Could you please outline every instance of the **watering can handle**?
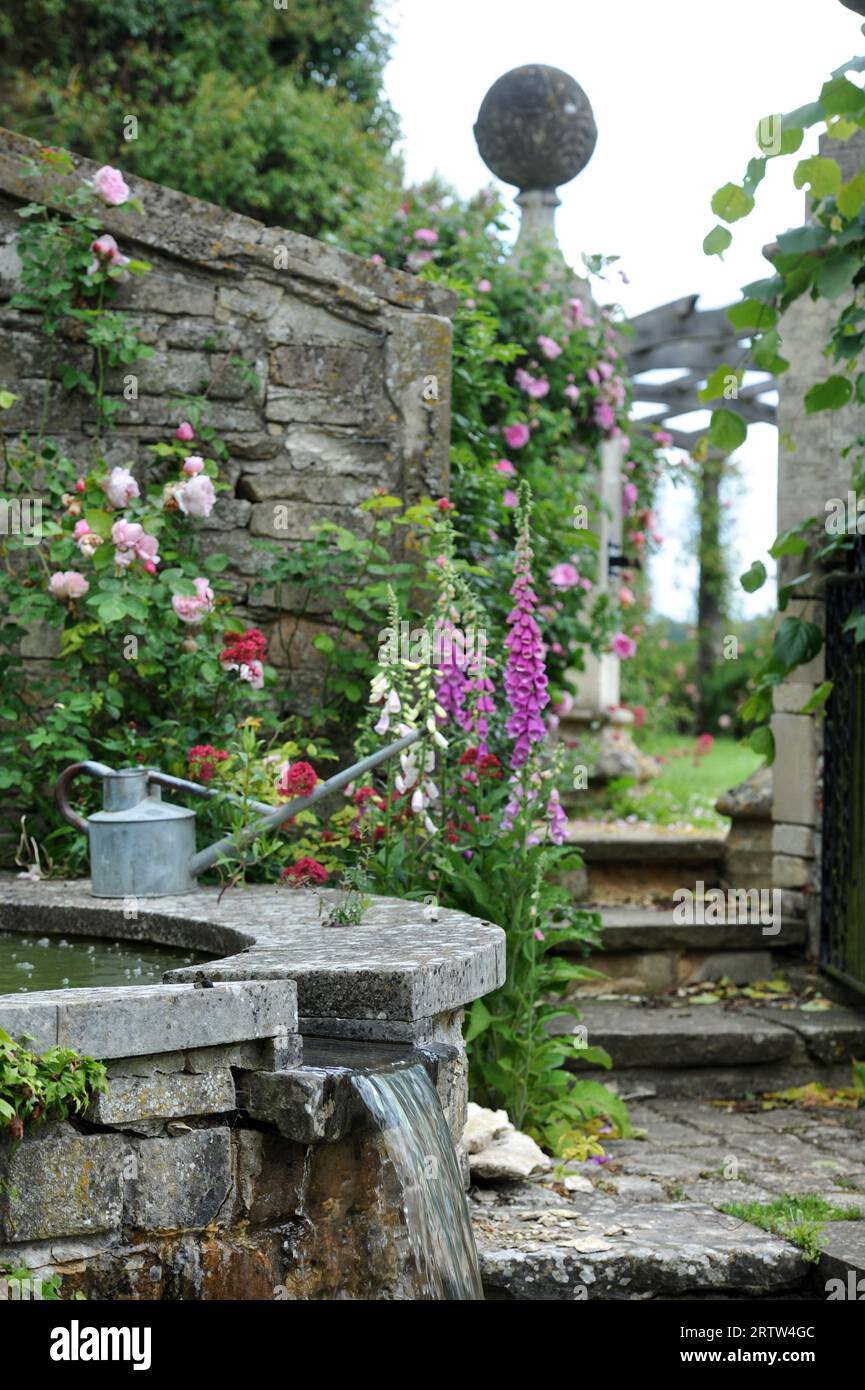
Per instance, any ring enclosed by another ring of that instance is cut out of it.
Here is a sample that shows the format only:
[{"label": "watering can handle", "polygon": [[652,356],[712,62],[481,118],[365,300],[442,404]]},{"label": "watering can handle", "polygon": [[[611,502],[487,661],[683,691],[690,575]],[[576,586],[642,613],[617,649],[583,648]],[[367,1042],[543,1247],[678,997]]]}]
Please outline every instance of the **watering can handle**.
[{"label": "watering can handle", "polygon": [[67,798],[68,789],[73,779],[81,773],[97,777],[103,777],[112,773],[112,769],[98,762],[87,761],[68,766],[59,777],[55,792],[55,800],[61,814],[66,821],[84,833],[88,833],[89,828],[87,820],[71,808]]}]

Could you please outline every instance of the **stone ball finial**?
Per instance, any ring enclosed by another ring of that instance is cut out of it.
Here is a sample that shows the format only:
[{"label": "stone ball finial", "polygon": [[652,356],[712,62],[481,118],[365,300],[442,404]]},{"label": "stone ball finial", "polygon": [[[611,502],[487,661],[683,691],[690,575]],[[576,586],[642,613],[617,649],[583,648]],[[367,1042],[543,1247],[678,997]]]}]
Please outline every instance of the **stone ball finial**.
[{"label": "stone ball finial", "polygon": [[590,102],[582,88],[569,74],[552,66],[533,64],[513,69],[496,80],[485,95],[474,128],[475,139],[482,159],[494,175],[524,191],[530,189],[553,189],[573,179],[588,163],[596,144],[597,131]]},{"label": "stone ball finial", "polygon": [[841,0],[841,3],[847,8],[861,16],[865,16],[865,0]]}]

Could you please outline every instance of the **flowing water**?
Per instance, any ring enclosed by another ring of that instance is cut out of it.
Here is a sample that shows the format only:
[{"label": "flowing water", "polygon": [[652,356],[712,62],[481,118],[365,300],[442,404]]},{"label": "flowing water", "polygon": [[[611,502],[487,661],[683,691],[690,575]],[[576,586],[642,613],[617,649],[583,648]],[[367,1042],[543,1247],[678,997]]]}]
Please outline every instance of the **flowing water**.
[{"label": "flowing water", "polygon": [[382,1134],[384,1144],[402,1189],[407,1233],[420,1283],[420,1298],[434,1300],[480,1300],[484,1298],[476,1250],[462,1178],[451,1136],[435,1089],[424,1067],[418,1066],[353,1076],[353,1085]]},{"label": "flowing water", "polygon": [[193,950],[161,946],[146,942],[134,942],[72,935],[68,938],[0,931],[0,994],[5,994],[55,989],[159,983],[167,970],[213,958]]}]

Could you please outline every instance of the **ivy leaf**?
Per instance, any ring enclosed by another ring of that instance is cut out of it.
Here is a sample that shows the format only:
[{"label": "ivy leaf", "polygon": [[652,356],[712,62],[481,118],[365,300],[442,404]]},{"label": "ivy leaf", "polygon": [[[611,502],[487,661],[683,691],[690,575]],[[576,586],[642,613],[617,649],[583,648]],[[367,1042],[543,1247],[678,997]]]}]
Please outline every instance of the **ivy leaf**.
[{"label": "ivy leaf", "polygon": [[778,318],[778,312],[773,306],[767,305],[756,300],[746,298],[731,306],[727,311],[727,317],[734,328],[741,329],[755,328],[761,330],[773,326]]},{"label": "ivy leaf", "polygon": [[111,536],[112,518],[108,512],[98,509],[88,509],[84,514],[84,518],[91,532],[106,540]]},{"label": "ivy leaf", "polygon": [[824,262],[816,279],[816,287],[819,294],[830,300],[835,299],[846,290],[861,267],[861,260],[859,256],[849,253],[836,253]]},{"label": "ivy leaf", "polygon": [[719,224],[703,239],[703,250],[706,255],[717,255],[722,256],[724,251],[729,247],[732,241],[732,235],[730,231]]},{"label": "ivy leaf", "polygon": [[726,409],[720,408],[712,412],[709,434],[710,443],[721,452],[728,455],[740,446],[745,440],[747,436],[747,428],[741,417]]},{"label": "ivy leaf", "polygon": [[229,565],[230,561],[228,556],[220,553],[214,553],[207,557],[203,563],[203,569],[209,574],[214,574],[221,573]]},{"label": "ivy leaf", "polygon": [[789,671],[806,663],[817,655],[823,644],[823,630],[817,625],[800,618],[788,616],[781,623],[775,633],[773,641],[773,657]]},{"label": "ivy leaf", "polygon": [[325,654],[329,654],[335,651],[335,643],[332,637],[324,633],[318,633],[312,642],[312,646],[317,650]]},{"label": "ivy leaf", "polygon": [[750,299],[765,302],[770,302],[782,295],[787,285],[782,275],[775,275],[767,278],[752,282],[742,288],[743,295]]},{"label": "ivy leaf", "polygon": [[762,587],[767,578],[767,571],[765,565],[760,561],[753,561],[748,571],[740,575],[740,582],[744,590],[749,593],[754,593]]},{"label": "ivy leaf", "polygon": [[711,201],[712,211],[725,222],[732,223],[750,214],[754,207],[754,199],[744,188],[732,183],[727,183],[715,193]]},{"label": "ivy leaf", "polygon": [[824,681],[817,687],[800,710],[799,714],[810,714],[822,709],[832,692],[833,686],[833,681]]},{"label": "ivy leaf", "polygon": [[812,156],[799,162],[794,173],[794,183],[796,188],[801,189],[809,184],[812,198],[819,199],[836,194],[841,186],[841,169],[836,160],[818,156]]},{"label": "ivy leaf", "polygon": [[825,83],[821,91],[820,100],[826,115],[840,115],[857,118],[865,112],[865,92],[842,74]]},{"label": "ivy leaf", "polygon": [[814,413],[824,410],[838,410],[849,402],[853,393],[853,386],[848,377],[834,375],[821,382],[817,383],[809,389],[804,398],[806,413]]},{"label": "ivy leaf", "polygon": [[0,409],[5,410],[10,409],[18,398],[18,396],[7,390],[0,390]]},{"label": "ivy leaf", "polygon": [[810,518],[809,520],[789,529],[778,536],[768,552],[774,560],[784,556],[804,554],[808,547],[808,542],[802,532],[814,524],[815,518]]},{"label": "ivy leaf", "polygon": [[779,250],[784,254],[798,255],[812,251],[824,245],[831,238],[828,229],[818,224],[807,224],[803,226],[781,234],[777,238]]},{"label": "ivy leaf", "polygon": [[851,219],[856,217],[865,202],[865,174],[860,173],[853,177],[841,187],[836,197],[837,206],[840,213],[845,217]]},{"label": "ivy leaf", "polygon": [[756,753],[765,758],[767,764],[771,765],[774,761],[775,751],[774,737],[769,726],[763,725],[752,731],[748,739],[748,744]]}]

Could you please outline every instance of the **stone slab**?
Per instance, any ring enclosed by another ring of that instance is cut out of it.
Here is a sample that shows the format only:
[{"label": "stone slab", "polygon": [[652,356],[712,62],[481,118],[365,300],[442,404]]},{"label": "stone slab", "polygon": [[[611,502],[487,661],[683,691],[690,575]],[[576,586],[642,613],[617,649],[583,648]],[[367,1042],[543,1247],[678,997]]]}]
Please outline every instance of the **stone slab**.
[{"label": "stone slab", "polygon": [[230,1069],[204,1071],[198,1074],[178,1073],[161,1074],[148,1077],[115,1077],[110,1080],[108,1092],[97,1096],[88,1111],[88,1118],[97,1124],[115,1125],[134,1120],[165,1118],[180,1118],[204,1114],[221,1114],[236,1109],[235,1083]]},{"label": "stone slab", "polygon": [[57,1043],[101,1059],[124,1057],[204,1047],[277,1035],[296,1028],[296,990],[289,980],[227,981],[209,988],[196,988],[193,984],[76,989],[35,992],[30,996],[0,996],[0,1026],[16,1038],[31,1034],[35,1051]]},{"label": "stone slab", "polygon": [[28,1242],[85,1235],[120,1227],[122,1205],[122,1170],[131,1146],[121,1135],[82,1135],[66,1126],[56,1126],[45,1136],[12,1146],[5,1143],[0,1151],[0,1241]]},{"label": "stone slab", "polygon": [[687,832],[659,826],[634,830],[615,824],[575,820],[568,823],[567,841],[581,852],[586,862],[616,862],[636,860],[646,864],[680,864],[702,863],[723,860],[727,835],[704,832]]},{"label": "stone slab", "polygon": [[[297,982],[299,1008],[305,1016],[413,1021],[457,1009],[503,984],[505,968],[505,935],[499,927],[457,911],[440,909],[437,921],[427,921],[422,904],[375,896],[360,924],[351,928],[322,927],[321,906],[337,899],[336,891],[313,892],[258,885],[220,896],[214,887],[177,897],[141,900],[132,919],[124,916],[123,902],[91,898],[87,881],[28,883],[6,874],[0,878],[0,926],[10,917],[17,929],[35,929],[28,912],[38,913],[38,930],[56,930],[147,939],[151,922],[166,937],[207,948],[212,933],[237,953],[207,964],[206,975],[217,982],[287,978]],[[165,979],[175,984],[194,979],[201,967],[168,972]],[[162,1052],[183,1044],[173,1041],[149,1049]],[[0,1027],[8,998],[0,998]]]},{"label": "stone slab", "polygon": [[[587,1028],[589,1046],[604,1046],[612,1056],[614,1068],[647,1069],[749,1065],[790,1059],[796,1048],[796,1036],[790,1029],[770,1020],[728,1012],[715,1005],[693,1006],[689,1008],[643,1007],[637,1003],[593,1001],[580,1004],[581,1023]],[[566,1018],[553,1023],[553,1031],[572,1032],[573,1025]]]},{"label": "stone slab", "polygon": [[698,924],[683,924],[675,922],[673,910],[634,907],[606,907],[601,910],[603,928],[602,947],[604,952],[685,949],[703,951],[727,949],[732,950],[761,950],[791,947],[803,944],[806,938],[806,925],[799,919],[782,919],[780,931],[772,937],[763,936],[760,926],[738,922]]},{"label": "stone slab", "polygon": [[124,1225],[147,1230],[196,1229],[227,1221],[233,1188],[230,1138],[228,1128],[197,1129],[171,1138],[147,1138],[130,1141],[134,1162],[132,1173],[124,1187]]}]

